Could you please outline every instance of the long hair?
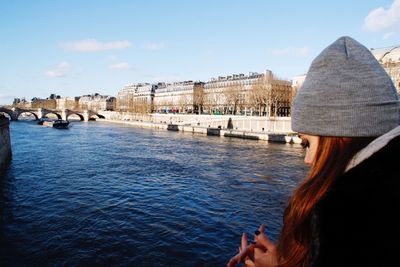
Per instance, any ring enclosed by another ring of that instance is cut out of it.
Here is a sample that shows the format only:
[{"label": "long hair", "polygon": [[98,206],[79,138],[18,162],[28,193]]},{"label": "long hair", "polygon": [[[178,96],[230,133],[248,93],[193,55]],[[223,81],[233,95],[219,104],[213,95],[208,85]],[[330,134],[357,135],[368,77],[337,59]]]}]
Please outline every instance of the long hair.
[{"label": "long hair", "polygon": [[311,258],[311,247],[312,243],[311,230],[311,213],[312,209],[317,203],[327,192],[337,177],[344,173],[346,166],[354,155],[374,139],[373,138],[361,137],[354,138],[344,137],[320,137],[319,144],[316,153],[315,159],[306,178],[297,188],[294,192],[285,211],[283,226],[277,246],[277,250],[279,259],[279,266],[286,267],[303,266],[301,267],[309,266]]}]

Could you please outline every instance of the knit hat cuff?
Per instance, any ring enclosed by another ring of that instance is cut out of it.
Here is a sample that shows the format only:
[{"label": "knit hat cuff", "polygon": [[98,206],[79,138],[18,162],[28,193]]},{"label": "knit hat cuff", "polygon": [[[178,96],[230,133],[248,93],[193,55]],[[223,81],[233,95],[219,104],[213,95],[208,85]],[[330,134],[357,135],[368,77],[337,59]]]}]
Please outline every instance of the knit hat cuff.
[{"label": "knit hat cuff", "polygon": [[[362,137],[375,136],[379,136],[398,126],[400,122],[400,102],[399,100],[376,103],[357,103],[350,105],[342,105],[338,104],[332,105],[300,105],[300,107],[294,109],[292,116],[292,130],[296,132],[315,135],[324,136]],[[309,121],[312,117],[312,122]]]}]

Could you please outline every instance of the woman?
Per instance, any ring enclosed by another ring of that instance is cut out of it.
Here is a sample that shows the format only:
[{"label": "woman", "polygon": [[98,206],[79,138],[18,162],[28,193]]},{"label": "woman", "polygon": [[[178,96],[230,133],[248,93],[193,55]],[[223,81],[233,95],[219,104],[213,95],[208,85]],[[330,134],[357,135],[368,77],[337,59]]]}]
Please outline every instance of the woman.
[{"label": "woman", "polygon": [[283,225],[279,239],[276,244],[272,243],[264,233],[265,227],[261,226],[254,236],[254,243],[247,245],[247,237],[243,234],[240,253],[230,260],[228,267],[243,261],[248,266],[400,266],[397,254],[400,249],[400,222],[396,219],[400,213],[400,170],[397,166],[400,152],[400,105],[398,95],[390,78],[367,48],[349,37],[341,37],[325,49],[321,53],[312,63],[306,78],[294,101],[292,117],[292,129],[299,133],[306,151],[305,162],[311,165],[309,174],[293,193],[285,211]]}]

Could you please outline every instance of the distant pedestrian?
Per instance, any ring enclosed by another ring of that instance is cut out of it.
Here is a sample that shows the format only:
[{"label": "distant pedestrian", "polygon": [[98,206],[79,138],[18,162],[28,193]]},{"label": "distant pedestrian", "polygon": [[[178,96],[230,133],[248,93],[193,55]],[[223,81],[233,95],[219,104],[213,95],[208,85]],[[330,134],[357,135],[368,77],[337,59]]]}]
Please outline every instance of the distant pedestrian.
[{"label": "distant pedestrian", "polygon": [[232,258],[228,266],[244,261],[246,266],[364,266],[399,266],[400,224],[397,218],[400,211],[400,171],[399,167],[400,143],[400,109],[399,98],[391,79],[368,49],[350,37],[341,37],[325,49],[312,62],[306,78],[295,99],[293,107],[292,124],[293,130],[299,132],[303,145],[306,149],[305,162],[311,166],[309,173],[293,193],[286,209],[280,237],[276,243],[271,242],[265,234],[263,224],[255,233],[254,238],[255,244],[247,245],[247,236],[243,235],[239,254]]}]

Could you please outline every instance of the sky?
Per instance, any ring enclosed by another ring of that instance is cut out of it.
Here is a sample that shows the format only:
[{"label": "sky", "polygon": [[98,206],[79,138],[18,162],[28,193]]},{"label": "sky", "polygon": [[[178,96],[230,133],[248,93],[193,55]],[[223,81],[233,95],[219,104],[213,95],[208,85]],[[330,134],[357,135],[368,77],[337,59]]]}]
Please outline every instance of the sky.
[{"label": "sky", "polygon": [[240,73],[271,71],[278,77],[290,80],[294,77],[306,73],[311,62],[323,49],[341,36],[351,36],[369,48],[379,48],[400,45],[400,0],[278,0],[108,0],[0,0],[0,105],[11,104],[14,98],[25,97],[28,101],[34,97],[46,98],[53,93],[64,97],[98,93],[116,96],[125,84],[145,82],[207,81],[214,77]]}]

